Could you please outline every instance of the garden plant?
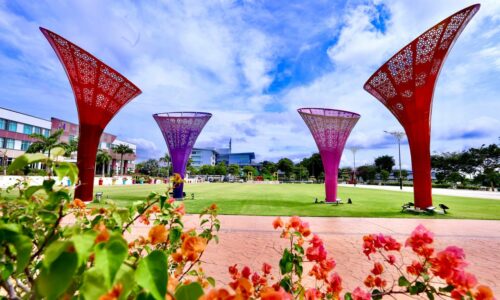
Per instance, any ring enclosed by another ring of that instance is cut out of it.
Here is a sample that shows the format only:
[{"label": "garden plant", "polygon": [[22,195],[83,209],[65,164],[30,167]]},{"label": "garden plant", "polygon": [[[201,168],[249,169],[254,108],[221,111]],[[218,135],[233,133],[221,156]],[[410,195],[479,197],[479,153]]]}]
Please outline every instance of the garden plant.
[{"label": "garden plant", "polygon": [[[420,224],[404,244],[387,235],[368,235],[363,238],[362,247],[367,259],[374,260],[373,269],[369,270],[363,283],[351,292],[343,289],[341,274],[334,272],[336,262],[328,253],[320,237],[313,233],[308,223],[295,216],[285,221],[278,217],[272,225],[287,242],[276,270],[266,262],[259,271],[252,271],[240,261],[229,268],[230,283],[223,287],[216,287],[216,280],[206,274],[203,268],[202,257],[209,243],[213,241],[218,242],[218,234],[221,224],[217,217],[217,206],[213,204],[201,213],[198,229],[186,229],[183,224],[184,204],[169,197],[169,189],[164,194],[152,193],[129,207],[119,207],[111,201],[90,204],[74,198],[69,187],[56,184],[55,178],[49,177],[40,185],[30,185],[25,181],[20,181],[6,192],[19,191],[18,198],[12,199],[0,194],[0,296],[15,299],[197,299],[373,299],[401,294],[419,296],[461,299],[494,299],[490,288],[477,283],[475,276],[465,271],[465,255],[462,249],[452,246],[439,251],[433,247],[433,234]],[[73,182],[77,182],[77,166],[55,159],[65,151],[55,147],[50,158],[42,154],[27,154],[16,159],[8,170],[12,171],[36,162],[43,162],[60,179],[66,176]],[[150,226],[148,236],[133,239],[130,234],[138,222]],[[412,250],[412,257],[406,257],[402,253],[404,246]],[[183,183],[179,175],[172,178],[173,186]],[[399,274],[393,281],[392,274]]]}]

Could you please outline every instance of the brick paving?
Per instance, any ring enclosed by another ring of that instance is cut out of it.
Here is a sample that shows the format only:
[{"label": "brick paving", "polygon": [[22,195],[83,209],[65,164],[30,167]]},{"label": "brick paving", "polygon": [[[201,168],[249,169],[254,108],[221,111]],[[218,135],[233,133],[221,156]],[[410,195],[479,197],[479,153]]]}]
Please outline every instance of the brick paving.
[{"label": "brick paving", "polygon": [[[305,217],[301,219],[310,223],[311,230],[322,237],[328,250],[333,256],[337,263],[336,271],[343,277],[345,289],[352,290],[361,283],[372,267],[372,262],[368,261],[361,250],[362,236],[371,233],[382,233],[392,235],[399,241],[404,243],[405,239],[418,224],[422,224],[435,233],[435,244],[438,251],[446,246],[453,245],[464,248],[469,265],[468,270],[477,276],[479,282],[489,285],[494,291],[495,295],[500,294],[500,221],[468,220],[397,219],[371,218],[339,218]],[[206,273],[218,279],[220,285],[225,285],[229,280],[227,268],[235,263],[248,265],[252,270],[259,268],[263,262],[271,263],[276,273],[282,247],[286,246],[285,241],[279,238],[279,233],[272,228],[273,217],[251,216],[220,216],[222,224],[219,244],[209,244],[204,256]],[[137,224],[132,232],[132,236],[147,235],[149,227]],[[195,227],[199,216],[186,216],[185,222],[186,228]]]}]

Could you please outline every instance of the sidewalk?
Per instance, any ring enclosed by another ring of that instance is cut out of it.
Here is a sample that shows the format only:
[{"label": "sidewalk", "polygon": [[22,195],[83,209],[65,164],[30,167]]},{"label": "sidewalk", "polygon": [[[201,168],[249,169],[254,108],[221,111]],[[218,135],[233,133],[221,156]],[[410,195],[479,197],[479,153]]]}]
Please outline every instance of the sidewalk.
[{"label": "sidewalk", "polygon": [[[468,197],[489,199],[500,200],[500,192],[481,191],[467,190],[454,189],[432,188],[432,194],[437,195],[455,196],[462,197]],[[370,185],[357,184],[355,188],[378,189],[394,191],[401,191],[399,186]],[[403,187],[402,192],[413,192],[413,187]],[[338,184],[339,186],[348,187],[355,187],[351,184]]]},{"label": "sidewalk", "polygon": [[[469,266],[467,270],[476,275],[479,282],[490,286],[496,295],[500,294],[499,270],[500,260],[500,221],[466,220],[401,219],[365,218],[342,218],[306,217],[302,219],[310,223],[311,230],[322,238],[329,253],[333,256],[337,263],[335,271],[342,275],[344,288],[351,291],[358,286],[362,286],[364,279],[373,266],[373,261],[368,261],[361,248],[363,235],[374,233],[382,233],[391,235],[404,244],[405,239],[418,224],[422,224],[435,233],[435,246],[438,251],[450,245],[455,245],[464,249]],[[277,268],[282,249],[287,246],[286,241],[279,238],[279,232],[272,229],[272,222],[275,217],[250,216],[224,216],[219,217],[222,223],[219,244],[210,244],[205,253],[203,261],[205,272],[219,280],[218,285],[225,285],[230,281],[227,270],[229,266],[234,264],[247,265],[253,270],[259,270],[263,262],[269,262],[273,267],[273,274],[278,277]],[[190,215],[185,217],[186,228],[194,228],[199,220],[197,215]],[[148,227],[137,224],[132,232],[133,236],[143,235],[147,237]],[[304,273],[311,267],[306,265]]]}]

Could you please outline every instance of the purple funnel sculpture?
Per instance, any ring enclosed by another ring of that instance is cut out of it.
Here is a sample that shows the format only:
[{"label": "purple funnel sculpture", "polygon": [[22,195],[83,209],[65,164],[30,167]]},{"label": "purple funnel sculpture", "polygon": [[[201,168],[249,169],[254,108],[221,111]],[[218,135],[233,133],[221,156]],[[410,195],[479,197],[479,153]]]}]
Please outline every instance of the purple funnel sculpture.
[{"label": "purple funnel sculpture", "polygon": [[[183,179],[185,176],[188,159],[197,138],[207,122],[213,114],[201,112],[171,112],[169,113],[164,113],[154,114],[153,116],[161,130],[167,145],[172,160],[173,172],[180,174]],[[178,199],[183,197],[183,184],[182,184],[174,188],[174,198]]]},{"label": "purple funnel sculpture", "polygon": [[325,182],[326,202],[333,202],[337,201],[337,188],[338,168],[342,153],[347,139],[352,129],[360,118],[360,115],[352,112],[331,109],[319,108],[301,108],[297,110],[310,130],[319,150],[325,172]]}]

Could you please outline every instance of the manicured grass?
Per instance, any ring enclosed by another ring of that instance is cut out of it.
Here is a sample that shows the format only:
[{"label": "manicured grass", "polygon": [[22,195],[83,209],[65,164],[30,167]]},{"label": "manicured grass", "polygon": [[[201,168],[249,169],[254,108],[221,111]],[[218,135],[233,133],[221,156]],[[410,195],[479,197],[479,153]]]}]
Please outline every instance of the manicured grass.
[{"label": "manicured grass", "polygon": [[[413,201],[413,193],[346,187],[339,187],[339,196],[345,203],[348,197],[353,201],[353,205],[345,204],[340,205],[322,204],[314,204],[314,198],[324,199],[324,186],[319,184],[283,184],[279,185],[257,184],[222,183],[213,183],[209,184],[186,184],[185,189],[187,199],[191,198],[191,193],[195,193],[195,200],[185,200],[186,209],[188,213],[197,213],[212,203],[216,203],[220,209],[220,214],[251,215],[284,215],[317,216],[368,217],[413,218],[483,219],[500,219],[500,201],[496,200],[435,195],[433,199],[436,208],[440,202],[450,207],[449,214],[429,216],[420,215],[416,216],[408,213],[401,213],[401,205],[406,202]],[[96,191],[104,191],[104,198],[112,199],[123,205],[144,199],[152,191],[162,192],[166,189],[166,185],[136,185],[126,186],[96,187]]]}]

